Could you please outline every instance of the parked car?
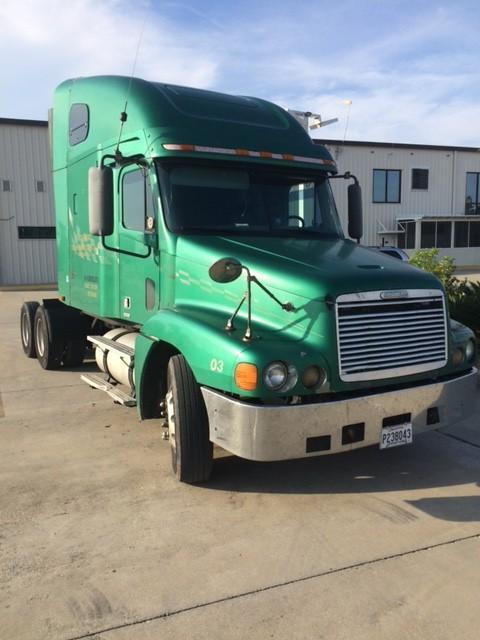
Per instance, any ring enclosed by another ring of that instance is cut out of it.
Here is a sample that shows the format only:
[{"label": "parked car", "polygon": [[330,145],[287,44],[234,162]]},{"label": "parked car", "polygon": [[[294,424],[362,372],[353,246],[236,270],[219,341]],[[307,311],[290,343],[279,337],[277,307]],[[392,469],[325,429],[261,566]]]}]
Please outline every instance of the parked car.
[{"label": "parked car", "polygon": [[392,257],[406,262],[410,259],[406,252],[399,248],[391,246],[372,246],[369,248],[375,249]]}]

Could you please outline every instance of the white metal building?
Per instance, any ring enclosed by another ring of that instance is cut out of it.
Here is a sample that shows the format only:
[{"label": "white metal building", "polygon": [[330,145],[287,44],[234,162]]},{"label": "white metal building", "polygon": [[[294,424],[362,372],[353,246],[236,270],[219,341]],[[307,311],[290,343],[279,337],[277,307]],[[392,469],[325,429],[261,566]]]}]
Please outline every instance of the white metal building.
[{"label": "white metal building", "polygon": [[[389,143],[358,142],[331,140],[314,140],[329,148],[341,171],[350,171],[357,176],[363,190],[364,224],[363,244],[370,245],[388,244],[403,247],[410,253],[419,248],[439,247],[440,254],[452,255],[460,268],[480,270],[480,150],[476,148]],[[0,118],[0,286],[24,284],[48,284],[56,281],[55,248],[55,234],[47,122]],[[332,182],[343,224],[346,229],[346,183],[341,179]]]},{"label": "white metal building", "polygon": [[20,120],[0,118],[0,286],[24,284],[47,284],[56,282],[55,245],[55,235],[47,122],[43,121]]},{"label": "white metal building", "polygon": [[[458,267],[480,269],[480,149],[475,148],[409,144],[314,140],[327,146],[335,159],[341,172],[350,171],[358,178],[363,190],[364,234],[361,244],[370,245],[388,244],[401,247],[411,254],[415,249],[437,247],[441,255],[452,255]],[[346,185],[343,180],[334,180],[332,184],[343,223],[346,229]]]}]

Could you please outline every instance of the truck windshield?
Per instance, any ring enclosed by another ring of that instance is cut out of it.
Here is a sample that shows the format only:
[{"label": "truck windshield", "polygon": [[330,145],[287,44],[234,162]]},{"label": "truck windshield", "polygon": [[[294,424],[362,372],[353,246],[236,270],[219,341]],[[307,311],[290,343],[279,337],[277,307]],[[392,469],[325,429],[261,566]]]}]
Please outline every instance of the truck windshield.
[{"label": "truck windshield", "polygon": [[245,235],[271,234],[275,235],[331,237],[339,238],[343,236],[329,182],[325,177],[296,170],[268,169],[255,166],[236,168],[224,165],[213,166],[167,164],[160,161],[157,165],[161,183],[167,225],[173,231],[179,233],[215,233]]}]

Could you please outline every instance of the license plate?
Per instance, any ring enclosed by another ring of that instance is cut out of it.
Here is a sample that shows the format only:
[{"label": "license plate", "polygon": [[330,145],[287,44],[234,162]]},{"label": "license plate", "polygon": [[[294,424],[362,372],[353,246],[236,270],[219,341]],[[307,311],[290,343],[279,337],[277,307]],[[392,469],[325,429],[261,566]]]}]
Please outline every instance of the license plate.
[{"label": "license plate", "polygon": [[379,442],[380,449],[385,449],[412,443],[413,439],[413,431],[411,423],[402,423],[404,424],[395,425],[382,428],[380,436],[380,444]]}]

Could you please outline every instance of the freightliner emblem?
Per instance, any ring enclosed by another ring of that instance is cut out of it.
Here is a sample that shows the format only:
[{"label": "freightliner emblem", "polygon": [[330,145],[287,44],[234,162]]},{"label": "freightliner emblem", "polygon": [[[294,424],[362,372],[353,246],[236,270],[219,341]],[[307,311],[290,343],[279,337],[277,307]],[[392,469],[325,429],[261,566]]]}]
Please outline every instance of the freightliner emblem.
[{"label": "freightliner emblem", "polygon": [[405,298],[409,296],[408,291],[404,290],[390,290],[388,291],[384,291],[380,293],[380,297],[387,300]]}]

